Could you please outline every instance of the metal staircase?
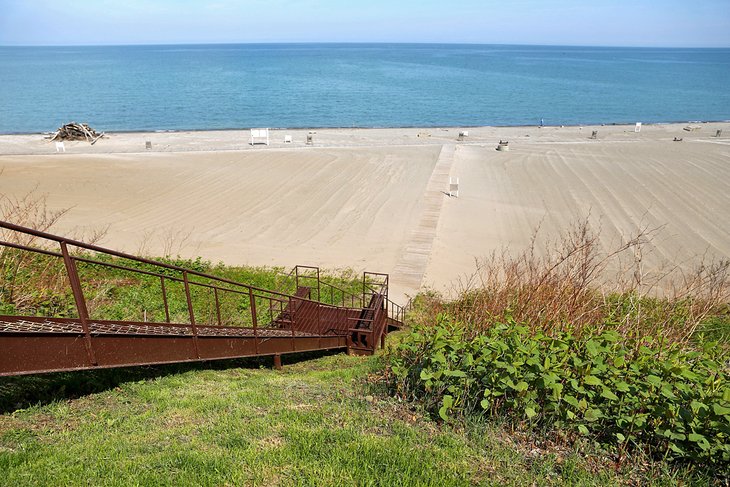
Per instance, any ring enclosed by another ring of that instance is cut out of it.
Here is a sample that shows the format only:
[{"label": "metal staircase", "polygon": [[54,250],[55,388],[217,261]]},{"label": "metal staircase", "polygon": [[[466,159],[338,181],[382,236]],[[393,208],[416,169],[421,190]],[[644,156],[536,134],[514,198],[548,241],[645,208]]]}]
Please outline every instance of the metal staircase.
[{"label": "metal staircase", "polygon": [[[3,237],[0,241],[0,270],[12,269],[17,261],[38,274],[52,270],[64,281],[73,300],[71,316],[37,316],[35,312],[0,316],[0,376],[238,358],[273,354],[278,361],[281,354],[310,351],[340,349],[359,354],[371,354],[384,342],[387,331],[403,325],[406,310],[388,299],[386,274],[363,273],[361,297],[324,280],[316,267],[296,266],[289,275],[294,281],[293,293],[265,289],[163,262],[143,258],[0,221]],[[114,284],[87,277],[95,269],[105,269],[129,275],[131,282],[160,283],[156,312],[136,320],[102,316],[85,297],[96,286]],[[4,303],[5,272],[0,278],[0,309],[13,303]],[[176,309],[173,303],[183,303]]]}]

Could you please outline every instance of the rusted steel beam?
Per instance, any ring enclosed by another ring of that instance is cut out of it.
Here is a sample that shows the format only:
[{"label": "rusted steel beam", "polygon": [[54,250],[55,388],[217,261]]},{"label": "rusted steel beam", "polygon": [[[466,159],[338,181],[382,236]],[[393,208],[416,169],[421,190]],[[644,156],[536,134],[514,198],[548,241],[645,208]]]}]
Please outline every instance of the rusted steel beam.
[{"label": "rusted steel beam", "polygon": [[197,358],[200,358],[200,354],[197,337],[197,331],[193,306],[191,297],[189,284],[187,275],[187,271],[183,272],[184,288],[186,296],[188,310],[191,328],[192,328],[193,338],[194,347],[196,352]]},{"label": "rusted steel beam", "polygon": [[97,362],[88,326],[88,311],[74,260],[70,255],[66,243],[60,242],[61,251],[77,309],[78,316],[82,326],[84,334],[84,340],[89,360],[92,365],[96,365]]},{"label": "rusted steel beam", "polygon": [[166,277],[162,276],[160,278],[162,295],[164,306],[166,319],[166,323],[170,323],[170,317],[169,308],[166,289],[165,282],[165,278]]},{"label": "rusted steel beam", "polygon": [[254,331],[255,343],[254,341],[255,349],[255,353],[258,354],[259,352],[258,344],[259,344],[258,334],[258,330],[257,321],[258,323],[256,312],[256,304],[252,289],[249,287],[249,296],[250,308],[252,316],[252,326]]},{"label": "rusted steel beam", "polygon": [[115,335],[95,337],[95,346],[99,364],[90,364],[81,336],[70,334],[61,335],[45,334],[24,335],[16,334],[1,334],[0,341],[3,351],[0,355],[0,376],[20,375],[101,368],[106,368],[240,358],[261,355],[270,355],[321,350],[343,349],[347,347],[346,337],[322,337],[320,345],[318,337],[297,337],[294,349],[290,343],[291,337],[272,337],[263,342],[260,352],[256,351],[255,338],[201,337],[199,358],[193,344],[193,337]]},{"label": "rusted steel beam", "polygon": [[317,284],[317,301],[321,302],[322,301],[321,288],[321,284],[320,271],[319,267],[316,268]]},{"label": "rusted steel beam", "polygon": [[218,289],[214,287],[214,293],[216,308],[217,322],[220,327],[222,324],[220,308],[220,305],[218,293]]},{"label": "rusted steel beam", "polygon": [[0,246],[2,246],[30,252],[38,253],[40,254],[62,258],[62,254],[60,253],[38,248],[23,245],[9,242],[5,241],[0,241]]}]

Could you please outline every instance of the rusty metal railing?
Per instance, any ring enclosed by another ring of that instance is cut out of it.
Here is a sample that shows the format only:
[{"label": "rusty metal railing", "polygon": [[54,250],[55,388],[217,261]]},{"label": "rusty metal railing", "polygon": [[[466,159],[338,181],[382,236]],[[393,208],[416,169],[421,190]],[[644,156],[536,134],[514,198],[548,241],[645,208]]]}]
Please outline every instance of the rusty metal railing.
[{"label": "rusty metal railing", "polygon": [[[319,267],[300,265],[296,265],[290,272],[282,277],[282,281],[297,289],[302,286],[308,286],[316,296],[311,299],[330,304],[353,308],[358,307],[363,308],[367,306],[367,298],[374,293],[384,294],[388,317],[394,325],[401,326],[404,322],[408,305],[402,306],[390,300],[388,296],[389,284],[389,275],[384,273],[364,272],[362,279],[362,290],[359,295],[324,280]],[[284,288],[280,283],[279,291]]]},{"label": "rusty metal railing", "polygon": [[[67,316],[43,316],[46,322],[29,316],[0,316],[0,332],[23,334],[22,323],[36,334],[42,332],[42,322],[52,332],[59,329],[78,331],[77,335],[83,340],[88,366],[110,366],[99,360],[98,354],[109,356],[108,350],[98,350],[99,336],[113,334],[150,335],[186,336],[192,343],[192,350],[185,360],[203,360],[216,357],[214,353],[228,353],[223,342],[212,353],[210,337],[251,337],[251,351],[255,354],[278,352],[270,347],[263,350],[265,340],[281,342],[281,338],[291,338],[290,351],[297,351],[297,338],[307,338],[310,347],[332,348],[333,344],[343,344],[350,331],[351,321],[362,313],[367,293],[383,294],[384,322],[402,323],[406,311],[387,298],[387,274],[371,274],[381,280],[373,285],[364,273],[362,298],[357,302],[352,294],[332,284],[323,282],[317,268],[296,266],[296,290],[307,277],[298,275],[300,269],[316,270],[317,296],[283,293],[241,283],[200,271],[136,256],[0,221],[0,228],[22,236],[11,241],[1,240],[0,247],[58,260],[64,266],[57,272],[71,291],[76,322]],[[100,294],[94,286],[107,285],[103,277],[95,282],[94,271],[109,269],[159,283],[159,305],[158,309],[144,310],[143,316],[99,316],[98,311],[108,309],[93,300],[90,304],[87,294]],[[171,299],[176,292],[184,305],[172,306]],[[323,290],[329,290],[331,304],[323,304]],[[142,363],[129,356],[124,364]],[[47,366],[43,371],[72,369]],[[178,357],[174,352],[160,352],[166,357]],[[385,333],[372,325],[376,337]],[[340,293],[340,305],[334,303],[335,293]],[[46,243],[40,246],[33,244],[39,239]],[[58,250],[52,249],[51,243],[58,245]],[[159,346],[175,346],[169,342]],[[206,349],[201,351],[201,339]],[[8,374],[0,368],[0,375]]]}]

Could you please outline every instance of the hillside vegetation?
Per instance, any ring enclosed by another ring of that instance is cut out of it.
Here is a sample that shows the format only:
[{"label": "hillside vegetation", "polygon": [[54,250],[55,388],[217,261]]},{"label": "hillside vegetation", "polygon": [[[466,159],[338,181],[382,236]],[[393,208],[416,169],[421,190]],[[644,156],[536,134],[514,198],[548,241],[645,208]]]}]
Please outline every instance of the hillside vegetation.
[{"label": "hillside vegetation", "polygon": [[[268,359],[71,373],[0,379],[0,485],[72,485],[86,483],[113,485],[609,485],[727,484],[730,467],[730,310],[729,261],[700,262],[692,273],[649,275],[642,272],[642,249],[652,237],[644,230],[613,252],[599,253],[596,237],[586,223],[577,225],[550,249],[529,249],[522,254],[498,253],[479,263],[477,273],[465,282],[453,300],[429,292],[417,296],[407,320],[412,327],[390,337],[387,352],[373,357],[325,356],[289,357],[283,372],[270,371]],[[0,313],[73,317],[75,309],[62,262],[55,258],[0,247]],[[164,321],[159,278],[94,264],[78,265],[92,317],[108,319]],[[167,256],[164,261],[264,288],[293,292],[291,280],[282,279],[281,269],[235,267]],[[48,231],[63,214],[47,212],[42,198],[0,203],[4,218]],[[194,290],[192,298],[199,322],[214,322],[212,294]],[[183,291],[170,285],[168,306],[173,321],[187,321],[187,304]],[[360,278],[347,271],[327,274],[324,280],[355,294],[361,292]],[[246,300],[220,298],[232,326],[246,313]],[[629,267],[614,266],[614,258],[630,254]],[[33,240],[16,243],[41,245]]]},{"label": "hillside vegetation", "polygon": [[[411,318],[414,328],[390,354],[386,377],[394,395],[421,405],[435,417],[446,422],[463,421],[475,417],[506,424],[540,442],[574,445],[586,442],[597,445],[620,467],[645,457],[727,481],[730,464],[730,340],[730,273],[727,259],[701,263],[690,273],[668,273],[649,279],[641,274],[640,249],[648,240],[645,232],[612,253],[602,255],[596,246],[597,238],[584,223],[575,227],[549,250],[531,248],[519,255],[496,254],[481,263],[479,269],[455,299],[447,300],[434,293],[420,295]],[[626,281],[610,265],[627,250],[634,258]],[[607,290],[605,283],[611,279],[615,287]]]}]

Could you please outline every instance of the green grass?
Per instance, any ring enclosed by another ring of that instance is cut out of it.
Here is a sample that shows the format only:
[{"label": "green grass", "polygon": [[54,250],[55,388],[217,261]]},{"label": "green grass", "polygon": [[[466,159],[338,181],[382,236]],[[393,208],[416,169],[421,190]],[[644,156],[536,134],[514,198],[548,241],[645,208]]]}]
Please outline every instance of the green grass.
[{"label": "green grass", "polygon": [[[74,399],[59,398],[50,403],[0,415],[0,485],[9,485],[387,485],[609,485],[637,480],[635,470],[616,472],[596,454],[592,456],[572,450],[542,448],[493,423],[443,425],[433,421],[417,409],[386,396],[376,379],[381,366],[379,357],[366,358],[334,355],[288,365],[280,372],[264,367],[218,369],[197,368],[143,380],[122,382],[118,386]],[[664,471],[660,470],[638,473],[649,483],[670,485],[677,481],[676,472]]]},{"label": "green grass", "polygon": [[[613,458],[587,442],[552,441],[549,433],[515,431],[506,423],[469,417],[446,424],[434,421],[418,404],[405,404],[387,395],[385,385],[378,381],[384,367],[379,357],[364,358],[335,355],[289,365],[279,372],[257,366],[255,360],[219,363],[206,366],[184,365],[0,379],[0,458],[0,485],[9,485],[413,485],[598,485],[629,484],[668,485],[708,482],[694,472],[638,456],[614,469]],[[158,279],[82,264],[79,269],[88,299],[95,301],[94,316],[112,319],[163,319],[164,315]],[[0,281],[0,311],[74,316],[73,300],[63,283],[53,287],[55,273],[39,274],[26,269]],[[238,268],[198,261],[172,262],[263,288],[273,288],[277,283],[276,269]],[[168,300],[174,320],[187,320],[187,304],[180,285],[168,284]],[[211,293],[192,289],[197,321],[211,322]],[[230,316],[248,316],[248,301],[222,293],[221,304]],[[361,292],[360,277],[346,272],[327,279],[351,292]],[[710,323],[703,332],[727,338],[727,314]],[[22,307],[8,297],[8,289],[24,299]]]},{"label": "green grass", "polygon": [[726,305],[722,313],[717,315],[708,317],[698,328],[695,334],[694,338],[696,342],[701,343],[709,341],[715,341],[725,345],[730,345],[730,305]]}]

